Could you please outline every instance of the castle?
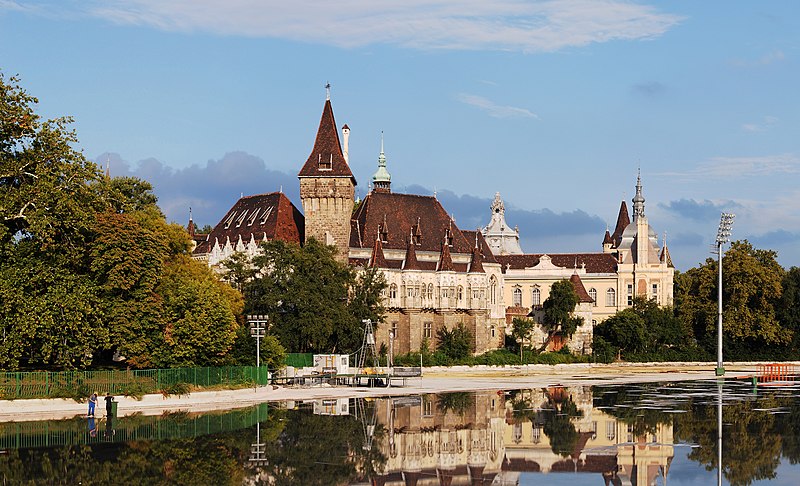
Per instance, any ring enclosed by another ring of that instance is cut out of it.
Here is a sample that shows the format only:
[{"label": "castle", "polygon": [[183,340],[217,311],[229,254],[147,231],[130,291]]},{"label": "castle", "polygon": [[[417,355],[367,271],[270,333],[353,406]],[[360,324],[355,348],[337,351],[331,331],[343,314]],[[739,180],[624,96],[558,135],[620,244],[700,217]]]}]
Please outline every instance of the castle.
[{"label": "castle", "polygon": [[569,340],[551,339],[540,329],[535,330],[532,345],[542,344],[557,349],[565,345],[576,353],[591,353],[592,326],[631,304],[635,295],[651,298],[663,305],[672,305],[674,269],[665,243],[659,248],[656,234],[645,216],[641,179],[637,178],[632,221],[623,200],[613,234],[606,230],[601,251],[592,253],[524,253],[519,244],[519,230],[506,224],[504,205],[498,192],[491,206],[491,222],[481,230],[461,230],[435,196],[393,193],[382,142],[370,193],[356,207],[354,195],[357,182],[349,166],[349,127],[344,124],[340,140],[329,95],[325,103],[312,150],[298,174],[303,215],[282,192],[243,197],[234,205],[208,235],[194,235],[191,219],[188,229],[197,244],[192,255],[214,267],[237,251],[254,257],[261,242],[276,238],[301,244],[309,237],[336,247],[339,260],[359,268],[377,267],[384,275],[388,284],[383,297],[387,311],[384,324],[376,329],[377,344],[389,342],[389,332],[393,333],[395,354],[419,350],[425,342],[435,350],[437,329],[465,325],[474,337],[473,348],[476,354],[501,347],[514,317],[542,318],[541,307],[553,283],[563,279],[571,281],[580,299],[574,314],[583,318],[583,324]]}]

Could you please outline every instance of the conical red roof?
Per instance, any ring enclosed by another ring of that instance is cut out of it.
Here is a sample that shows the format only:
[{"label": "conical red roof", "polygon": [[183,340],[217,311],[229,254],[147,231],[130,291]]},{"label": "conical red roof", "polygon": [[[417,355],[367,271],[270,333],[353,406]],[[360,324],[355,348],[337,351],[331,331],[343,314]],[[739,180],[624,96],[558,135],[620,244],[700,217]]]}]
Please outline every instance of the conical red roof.
[{"label": "conical red roof", "polygon": [[573,274],[570,278],[570,282],[571,282],[581,302],[593,302],[594,300],[590,297],[583,284],[582,281],[577,273],[573,273]]},{"label": "conical red roof", "polygon": [[413,239],[414,238],[410,238],[407,247],[406,256],[403,265],[402,270],[422,270],[417,260],[416,256],[415,245]]},{"label": "conical red roof", "polygon": [[621,203],[617,221],[614,232],[611,236],[615,248],[619,245],[621,241],[622,235],[625,229],[630,223],[630,219],[628,211],[627,206],[624,200]]},{"label": "conical red roof", "polygon": [[369,265],[370,267],[389,268],[385,258],[382,247],[382,242],[380,236],[376,238],[373,248],[372,254]]},{"label": "conical red roof", "polygon": [[454,271],[452,259],[450,252],[449,245],[446,238],[443,242],[439,261],[437,265],[437,271]]},{"label": "conical red roof", "polygon": [[326,100],[312,152],[300,171],[297,177],[349,177],[356,183],[349,166],[345,160],[342,150],[330,100]]}]

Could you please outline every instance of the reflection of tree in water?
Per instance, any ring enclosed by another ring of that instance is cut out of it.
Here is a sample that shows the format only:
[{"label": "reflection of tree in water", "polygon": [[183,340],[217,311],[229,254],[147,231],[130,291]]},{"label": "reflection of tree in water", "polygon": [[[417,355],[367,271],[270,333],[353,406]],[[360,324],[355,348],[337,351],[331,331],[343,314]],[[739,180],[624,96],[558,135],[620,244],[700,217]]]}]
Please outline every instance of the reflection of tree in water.
[{"label": "reflection of tree in water", "polygon": [[[750,400],[726,401],[723,408],[723,474],[732,486],[747,486],[758,480],[774,479],[782,455],[793,464],[800,463],[800,439],[795,431],[800,430],[800,402],[797,398],[777,397],[771,394],[758,396]],[[687,394],[683,384],[676,388],[661,384],[646,384],[633,387],[594,387],[594,404],[623,423],[632,424],[636,436],[656,431],[661,425],[673,425],[674,441],[699,445],[688,454],[689,459],[700,463],[709,471],[717,469],[717,404],[712,394]],[[654,397],[660,403],[670,402],[669,410],[682,410],[688,413],[670,413],[650,408]],[[788,413],[773,414],[764,410],[779,409]],[[726,384],[726,397],[737,388],[728,389]]]},{"label": "reflection of tree in water", "polygon": [[453,392],[449,393],[437,394],[437,410],[441,415],[445,415],[449,412],[460,416],[464,416],[470,408],[473,402],[473,394],[470,392]]},{"label": "reflection of tree in water", "polygon": [[634,387],[593,387],[594,408],[602,408],[604,412],[616,418],[621,422],[632,427],[633,437],[642,437],[648,434],[655,434],[662,425],[672,425],[674,414],[649,407],[642,407],[642,401],[651,399],[653,395],[657,393],[662,395],[670,393],[670,387],[662,384],[641,384]]},{"label": "reflection of tree in water", "polygon": [[541,407],[536,407],[531,401],[530,394],[520,393],[511,393],[508,398],[511,402],[513,420],[517,423],[529,421],[537,425],[541,425],[543,431],[549,439],[552,451],[564,457],[570,457],[574,452],[580,436],[572,422],[572,418],[581,418],[583,414],[565,389],[560,387],[549,389],[546,394],[547,400]]},{"label": "reflection of tree in water", "polygon": [[[268,471],[274,478],[274,484],[283,485],[335,485],[363,479],[372,476],[374,471],[385,463],[386,458],[375,445],[367,450],[362,423],[353,416],[314,415],[309,408],[290,412],[287,416],[285,426],[275,442],[267,444],[267,454],[269,461]],[[378,423],[374,431],[375,444],[379,443],[385,433],[385,429]]]},{"label": "reflection of tree in water", "polygon": [[0,474],[5,484],[33,485],[38,484],[82,484],[86,485],[131,484],[178,485],[210,484],[221,485],[241,485],[246,472],[242,465],[248,459],[250,436],[239,432],[218,434],[193,439],[71,446],[54,448],[10,450],[0,458]]}]

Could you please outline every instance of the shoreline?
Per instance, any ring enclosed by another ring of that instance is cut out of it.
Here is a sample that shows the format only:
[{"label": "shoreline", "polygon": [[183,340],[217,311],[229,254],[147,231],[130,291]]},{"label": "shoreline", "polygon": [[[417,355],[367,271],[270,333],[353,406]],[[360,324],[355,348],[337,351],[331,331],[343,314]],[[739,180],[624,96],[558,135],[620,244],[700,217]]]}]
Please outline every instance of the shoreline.
[{"label": "shoreline", "polygon": [[[246,407],[266,402],[293,401],[359,397],[383,397],[467,391],[505,390],[562,386],[582,386],[693,380],[711,380],[717,378],[714,371],[716,363],[637,363],[492,366],[462,366],[425,368],[423,377],[407,379],[406,386],[379,387],[336,387],[328,385],[284,387],[273,385],[245,389],[195,392],[188,395],[164,397],[160,394],[144,395],[140,401],[134,398],[117,396],[119,418],[134,414],[159,415],[167,412],[184,411],[192,413],[220,411]],[[15,400],[0,400],[0,422],[13,422],[85,418],[89,405],[70,399],[19,399]],[[725,363],[725,379],[743,378],[755,374],[760,363],[756,362]],[[98,404],[95,418],[105,418],[105,408]],[[787,365],[800,366],[799,362],[786,362]]]}]

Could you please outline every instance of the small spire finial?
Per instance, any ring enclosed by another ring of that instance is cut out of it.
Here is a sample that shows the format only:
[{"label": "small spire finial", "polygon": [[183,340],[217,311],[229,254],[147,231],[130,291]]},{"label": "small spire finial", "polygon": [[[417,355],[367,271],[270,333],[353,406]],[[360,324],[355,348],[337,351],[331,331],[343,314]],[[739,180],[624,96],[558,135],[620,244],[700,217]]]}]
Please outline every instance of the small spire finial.
[{"label": "small spire finial", "polygon": [[192,209],[190,205],[189,210],[189,220],[192,221],[193,219],[192,213]]},{"label": "small spire finial", "polygon": [[329,101],[330,99],[330,91],[331,85],[328,81],[325,86],[326,90],[326,101]]}]

